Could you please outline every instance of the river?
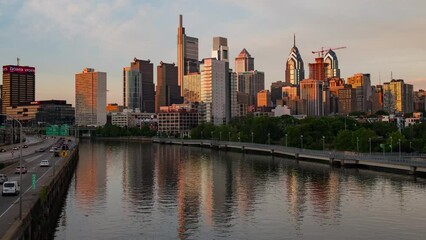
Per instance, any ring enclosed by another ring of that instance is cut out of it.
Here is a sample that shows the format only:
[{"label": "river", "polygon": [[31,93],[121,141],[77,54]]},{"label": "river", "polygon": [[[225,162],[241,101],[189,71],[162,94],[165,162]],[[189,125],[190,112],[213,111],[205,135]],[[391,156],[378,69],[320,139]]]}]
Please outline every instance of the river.
[{"label": "river", "polygon": [[426,216],[426,180],[409,176],[351,168],[333,168],[328,165],[270,156],[246,154],[213,150],[206,148],[114,141],[86,141],[80,141],[80,159],[74,176],[71,182],[54,235],[55,239],[265,239],[423,239],[426,234],[425,222]]}]

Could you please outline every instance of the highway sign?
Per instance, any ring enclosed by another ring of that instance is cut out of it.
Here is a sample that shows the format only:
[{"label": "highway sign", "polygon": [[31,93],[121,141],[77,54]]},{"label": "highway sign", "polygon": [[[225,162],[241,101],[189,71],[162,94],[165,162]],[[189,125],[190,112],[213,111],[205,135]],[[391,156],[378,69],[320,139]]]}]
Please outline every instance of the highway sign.
[{"label": "highway sign", "polygon": [[32,189],[35,189],[36,187],[36,174],[32,174]]}]

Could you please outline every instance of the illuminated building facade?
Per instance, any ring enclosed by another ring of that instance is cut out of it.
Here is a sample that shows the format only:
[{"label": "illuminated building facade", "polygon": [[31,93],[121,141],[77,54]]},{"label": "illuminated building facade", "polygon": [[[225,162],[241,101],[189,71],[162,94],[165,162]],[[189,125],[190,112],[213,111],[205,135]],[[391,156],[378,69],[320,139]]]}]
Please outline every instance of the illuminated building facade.
[{"label": "illuminated building facade", "polygon": [[238,73],[250,71],[254,71],[254,58],[252,57],[251,56],[245,48],[240,52],[240,53],[235,59],[235,72]]},{"label": "illuminated building facade", "polygon": [[183,94],[184,102],[187,103],[193,103],[200,102],[201,96],[201,75],[198,73],[191,73],[186,75],[185,74],[183,81]]},{"label": "illuminated building facade", "polygon": [[23,66],[8,65],[3,67],[3,81],[1,97],[2,99],[2,113],[6,113],[7,107],[14,107],[31,102],[35,101],[35,67]]},{"label": "illuminated building facade", "polygon": [[75,84],[76,100],[75,117],[76,125],[82,126],[93,125],[99,126],[100,125],[104,125],[106,122],[106,101],[107,73],[103,72],[95,72],[95,70],[91,68],[85,68],[82,73],[75,74]]},{"label": "illuminated building facade", "polygon": [[400,79],[394,79],[389,82],[383,84],[383,109],[389,113],[408,113],[413,112],[413,100],[414,96],[413,89],[413,85],[404,83],[404,80]]},{"label": "illuminated building facade", "polygon": [[285,76],[285,82],[290,84],[299,85],[300,81],[301,81],[305,78],[304,69],[304,63],[295,42],[295,36],[294,39],[294,45],[290,52],[290,53],[287,59],[286,65]]}]

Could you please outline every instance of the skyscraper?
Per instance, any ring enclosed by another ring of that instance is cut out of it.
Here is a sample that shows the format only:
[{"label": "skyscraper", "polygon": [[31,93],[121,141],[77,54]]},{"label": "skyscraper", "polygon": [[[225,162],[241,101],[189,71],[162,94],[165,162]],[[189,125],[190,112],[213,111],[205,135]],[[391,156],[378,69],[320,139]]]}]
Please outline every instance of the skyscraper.
[{"label": "skyscraper", "polygon": [[301,56],[297,47],[296,46],[295,35],[294,38],[294,45],[290,52],[290,53],[287,59],[286,65],[285,76],[285,82],[292,84],[297,85],[305,78],[304,71],[304,64]]},{"label": "skyscraper", "polygon": [[214,58],[205,58],[200,66],[201,74],[201,101],[205,106],[205,121],[218,125],[225,124],[227,119],[227,112],[228,107],[226,106],[227,100],[226,89],[228,84],[226,81],[228,73],[229,74],[226,70],[226,62],[218,60]]},{"label": "skyscraper", "polygon": [[161,106],[170,106],[173,104],[181,104],[183,101],[181,95],[180,86],[178,86],[178,69],[173,62],[172,64],[160,62],[160,65],[157,66],[157,83],[155,99],[155,109],[158,114]]},{"label": "skyscraper", "polygon": [[82,73],[75,74],[75,88],[76,96],[75,119],[76,125],[82,126],[93,125],[104,125],[106,122],[106,99],[107,73],[103,72],[95,72],[95,70],[91,68],[85,68]]},{"label": "skyscraper", "polygon": [[300,98],[303,102],[303,104],[304,110],[302,114],[306,114],[308,116],[322,116],[323,114],[323,81],[320,81],[312,79],[305,79],[300,82]]},{"label": "skyscraper", "polygon": [[249,105],[256,105],[257,99],[257,93],[262,90],[264,90],[265,81],[264,74],[263,72],[255,71],[250,71],[248,72],[239,73],[238,76],[238,91],[241,92],[245,93],[249,95]]},{"label": "skyscraper", "polygon": [[235,59],[235,72],[238,73],[250,71],[253,71],[254,69],[254,60],[245,48],[240,52],[240,53]]},{"label": "skyscraper", "polygon": [[408,113],[413,112],[413,85],[404,83],[404,80],[400,79],[394,79],[389,82],[383,83],[383,110],[384,110],[390,113]]},{"label": "skyscraper", "polygon": [[184,76],[183,87],[184,88],[183,93],[184,102],[187,103],[198,103],[202,100],[200,100],[201,92],[201,77],[200,73],[191,73],[189,74]]},{"label": "skyscraper", "polygon": [[123,104],[125,108],[135,110],[137,109],[140,110],[142,101],[142,85],[141,74],[139,71],[133,70],[129,67],[124,67],[123,70]]},{"label": "skyscraper", "polygon": [[276,102],[277,100],[281,100],[283,97],[283,87],[292,85],[290,84],[285,82],[280,81],[274,82],[271,85],[271,90],[270,88],[271,96],[272,105],[275,106],[276,106]]},{"label": "skyscraper", "polygon": [[3,67],[3,76],[2,99],[2,113],[6,114],[6,108],[11,106],[15,107],[24,104],[35,101],[35,67],[23,66],[8,65]]},{"label": "skyscraper", "polygon": [[338,67],[338,60],[336,55],[334,51],[330,49],[325,55],[324,58],[324,62],[328,64],[326,68],[325,79],[326,77],[326,79],[335,77],[340,78],[340,70]]},{"label": "skyscraper", "polygon": [[218,60],[222,61],[227,62],[229,63],[229,59],[228,52],[229,50],[227,42],[227,38],[221,37],[214,37],[213,40],[213,44],[212,57],[217,59]]},{"label": "skyscraper", "polygon": [[124,107],[133,110],[138,109],[142,112],[147,112],[151,113],[155,112],[155,87],[153,81],[153,64],[148,60],[142,60],[135,58],[128,68],[123,68],[123,101]]},{"label": "skyscraper", "polygon": [[257,93],[257,107],[270,107],[271,105],[271,95],[269,91],[270,90],[262,90]]},{"label": "skyscraper", "polygon": [[228,123],[231,119],[231,114],[232,110],[231,103],[231,89],[232,85],[230,81],[231,74],[230,76],[229,71],[229,50],[227,38],[221,37],[214,37],[213,39],[212,54],[212,58],[214,58],[225,63],[225,76],[224,80],[225,84],[224,95],[225,99],[225,111],[226,123]]},{"label": "skyscraper", "polygon": [[181,94],[182,96],[183,89],[182,84],[183,86],[183,78],[185,74],[194,73],[200,72],[199,71],[198,48],[198,39],[193,37],[187,36],[185,33],[185,29],[183,26],[183,16],[179,15],[178,35],[177,40],[178,44],[177,45],[177,50],[178,84],[181,88]]},{"label": "skyscraper", "polygon": [[319,80],[323,81],[326,80],[326,69],[328,68],[329,64],[324,62],[324,58],[322,57],[317,57],[319,58],[315,58],[315,63],[309,63],[309,79]]},{"label": "skyscraper", "polygon": [[368,106],[371,105],[369,103],[371,95],[371,87],[370,74],[365,74],[359,73],[347,78],[347,83],[352,85],[351,86],[355,89],[356,98],[356,102],[355,109],[352,110],[354,111],[367,112],[371,110],[372,109]]}]

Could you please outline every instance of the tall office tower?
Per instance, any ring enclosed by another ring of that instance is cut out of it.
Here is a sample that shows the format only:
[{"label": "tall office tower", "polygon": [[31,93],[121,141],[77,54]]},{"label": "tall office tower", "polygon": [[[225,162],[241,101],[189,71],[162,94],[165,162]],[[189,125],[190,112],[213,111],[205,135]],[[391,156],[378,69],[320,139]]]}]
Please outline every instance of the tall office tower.
[{"label": "tall office tower", "polygon": [[315,59],[316,63],[309,63],[309,77],[310,79],[319,80],[323,81],[326,80],[326,69],[328,68],[329,64],[324,62],[324,58],[320,57],[316,58]]},{"label": "tall office tower", "polygon": [[238,73],[250,71],[254,71],[254,58],[252,57],[251,56],[245,48],[240,52],[240,53],[235,59],[235,72]]},{"label": "tall office tower", "polygon": [[160,65],[157,66],[157,83],[155,99],[156,112],[159,112],[161,106],[170,106],[173,104],[180,104],[184,102],[180,94],[180,86],[178,86],[178,69],[173,62],[172,64],[160,62]]},{"label": "tall office tower", "polygon": [[124,107],[132,110],[138,109],[143,112],[155,113],[155,87],[153,81],[153,64],[148,60],[141,60],[134,57],[134,61],[130,63],[130,68],[123,68],[123,83],[124,87],[123,92],[123,99]]},{"label": "tall office tower", "polygon": [[231,85],[229,71],[229,50],[227,38],[221,37],[214,37],[213,39],[212,54],[212,58],[225,62],[225,72],[227,73],[225,76],[225,84],[226,82],[225,89],[225,105],[226,123],[228,123],[231,119],[231,114],[232,110],[231,103]]},{"label": "tall office tower", "polygon": [[325,55],[324,58],[324,62],[328,64],[326,68],[326,72],[325,75],[326,79],[329,78],[334,78],[332,77],[340,78],[340,70],[338,67],[338,60],[336,54],[333,50],[329,50]]},{"label": "tall office tower", "polygon": [[6,107],[14,107],[31,102],[35,101],[35,67],[23,66],[7,65],[3,67],[3,78],[2,101],[2,113],[6,115]]},{"label": "tall office tower", "polygon": [[375,85],[377,86],[372,86],[371,89],[372,94],[371,95],[371,109],[373,114],[380,110],[383,110],[383,90],[382,85]]},{"label": "tall office tower", "polygon": [[106,100],[107,82],[107,73],[103,72],[95,72],[95,70],[91,68],[85,68],[82,73],[77,73],[75,76],[75,88],[76,96],[75,105],[76,103],[75,112],[75,119],[76,125],[81,126],[93,125],[100,126],[104,125],[106,122],[106,106],[107,98]]},{"label": "tall office tower", "polygon": [[304,63],[297,47],[296,46],[295,35],[294,37],[294,44],[287,59],[286,65],[285,76],[285,82],[290,84],[299,85],[300,81],[301,81],[305,78],[304,71]]},{"label": "tall office tower", "polygon": [[404,80],[400,79],[396,80],[394,79],[389,82],[383,84],[383,109],[390,113],[408,113],[413,112],[413,85],[404,83]]},{"label": "tall office tower", "polygon": [[323,114],[323,81],[320,81],[312,79],[305,79],[300,82],[300,98],[303,102],[304,108],[304,112],[302,113],[308,116],[322,116]]},{"label": "tall office tower", "polygon": [[140,71],[132,70],[131,67],[124,67],[123,70],[123,105],[125,108],[134,110],[136,109],[140,110],[142,105],[142,82],[141,78],[142,78]]},{"label": "tall office tower", "polygon": [[201,101],[205,106],[205,121],[217,125],[225,124],[227,119],[226,113],[227,109],[226,103],[229,96],[226,96],[226,89],[228,84],[226,76],[230,73],[226,69],[226,62],[218,60],[214,58],[207,58],[202,61],[200,66],[201,74]]},{"label": "tall office tower", "polygon": [[355,111],[356,105],[356,90],[349,85],[347,84],[342,88],[338,89],[338,110],[339,114],[346,115],[350,114],[350,113]]},{"label": "tall office tower", "polygon": [[232,71],[232,69],[229,69],[229,77],[231,86],[230,90],[231,98],[231,119],[239,116],[239,110],[237,96],[238,93],[237,88],[237,82],[238,80],[237,73]]},{"label": "tall office tower", "polygon": [[262,90],[257,93],[257,107],[270,107],[271,105],[271,95],[269,91],[270,90]]},{"label": "tall office tower", "polygon": [[184,88],[183,93],[184,102],[187,103],[197,103],[201,101],[201,77],[200,73],[191,73],[189,74],[184,76],[183,87]]},{"label": "tall office tower", "polygon": [[425,91],[422,89],[418,90],[420,91],[415,91],[414,94],[413,103],[414,101],[414,111],[419,111],[424,112],[426,109],[425,101],[426,99],[426,91]]},{"label": "tall office tower", "polygon": [[276,103],[277,100],[281,100],[283,97],[283,87],[292,85],[290,84],[285,82],[279,81],[271,83],[271,87],[270,91],[271,93],[271,97],[272,105],[274,106],[278,105]]},{"label": "tall office tower", "polygon": [[257,93],[262,90],[264,89],[265,82],[264,77],[264,72],[254,71],[239,73],[238,76],[238,91],[241,92],[245,93],[249,95],[249,105],[256,105],[257,99]]},{"label": "tall office tower", "polygon": [[177,50],[178,84],[181,88],[181,95],[183,95],[183,87],[182,87],[184,75],[191,73],[199,73],[198,46],[198,38],[190,37],[185,34],[185,29],[183,26],[183,16],[179,14],[179,21],[177,42]]},{"label": "tall office tower", "polygon": [[345,84],[343,79],[341,78],[334,77],[327,80],[328,82],[328,89],[330,93],[330,113],[337,114],[339,111],[338,105],[339,106],[338,102],[338,98],[339,92],[338,94],[339,89],[343,89]]},{"label": "tall office tower", "polygon": [[356,105],[354,111],[367,112],[368,112],[372,109],[369,109],[369,103],[371,95],[371,87],[370,74],[366,74],[358,73],[351,77],[348,77],[347,82],[347,84],[351,84],[352,88],[356,89]]},{"label": "tall office tower", "polygon": [[227,38],[221,37],[214,37],[213,39],[213,43],[212,58],[216,58],[218,60],[226,62],[229,62],[229,58],[228,54],[229,50],[227,42]]}]

